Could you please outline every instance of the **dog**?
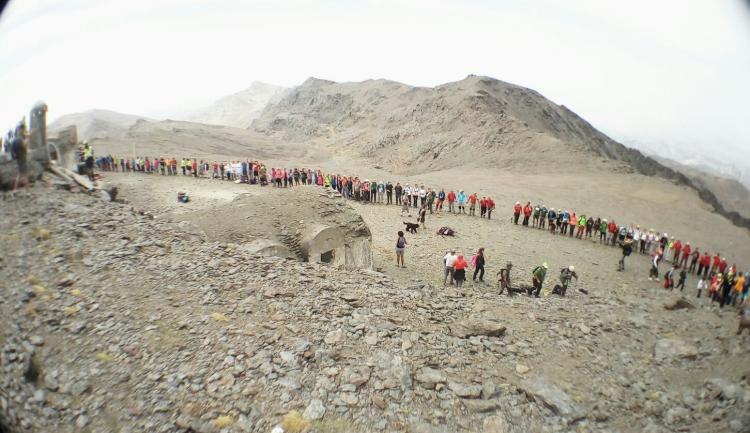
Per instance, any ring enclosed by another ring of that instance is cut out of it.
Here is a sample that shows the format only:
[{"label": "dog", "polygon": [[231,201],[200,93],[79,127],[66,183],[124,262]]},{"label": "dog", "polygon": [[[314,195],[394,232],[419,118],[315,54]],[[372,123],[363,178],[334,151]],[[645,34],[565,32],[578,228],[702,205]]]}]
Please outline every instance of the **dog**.
[{"label": "dog", "polygon": [[739,309],[738,314],[740,317],[738,330],[736,335],[740,335],[744,329],[748,329],[750,333],[750,306],[745,306]]},{"label": "dog", "polygon": [[409,232],[413,234],[417,234],[417,229],[419,228],[419,224],[415,223],[403,222],[406,226],[407,233],[408,232]]}]

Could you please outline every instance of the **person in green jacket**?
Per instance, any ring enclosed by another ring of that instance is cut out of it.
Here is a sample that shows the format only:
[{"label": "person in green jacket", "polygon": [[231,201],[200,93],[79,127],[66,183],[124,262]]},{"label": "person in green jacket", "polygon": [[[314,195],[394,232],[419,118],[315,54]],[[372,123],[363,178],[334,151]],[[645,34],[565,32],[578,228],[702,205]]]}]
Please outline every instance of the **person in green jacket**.
[{"label": "person in green jacket", "polygon": [[433,215],[433,206],[435,199],[436,195],[435,191],[430,188],[429,187],[427,194],[427,204],[431,215],[432,213]]},{"label": "person in green jacket", "polygon": [[607,220],[603,219],[600,224],[599,229],[600,244],[604,243],[605,239],[606,239],[607,227]]},{"label": "person in green jacket", "polygon": [[530,297],[535,290],[535,297],[539,298],[548,267],[547,263],[543,263],[542,265],[535,268],[532,273],[532,286],[534,287],[528,289],[528,294]]},{"label": "person in green jacket", "polygon": [[577,230],[576,235],[577,239],[582,239],[587,222],[587,218],[586,218],[585,214],[580,217],[579,217]]}]

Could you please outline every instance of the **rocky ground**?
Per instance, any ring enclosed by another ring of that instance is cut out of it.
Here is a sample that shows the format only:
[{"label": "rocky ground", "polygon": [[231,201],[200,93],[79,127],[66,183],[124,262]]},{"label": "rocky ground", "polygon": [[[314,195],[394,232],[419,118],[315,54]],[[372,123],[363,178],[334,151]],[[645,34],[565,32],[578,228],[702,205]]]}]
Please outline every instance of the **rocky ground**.
[{"label": "rocky ground", "polygon": [[[510,225],[504,219],[490,222],[455,216],[428,217],[429,230],[408,237],[407,269],[394,268],[392,253],[395,231],[403,227],[395,207],[354,205],[371,229],[376,263],[382,272],[356,271],[248,254],[239,243],[213,242],[184,223],[193,209],[230,200],[245,186],[195,180],[189,185],[194,201],[187,205],[174,204],[174,180],[152,180],[148,188],[134,188],[135,177],[113,176],[128,204],[104,202],[99,196],[61,190],[50,180],[0,207],[0,285],[4,294],[0,302],[0,431],[181,432],[297,432],[409,431],[414,432],[587,432],[750,431],[749,335],[737,337],[735,313],[706,305],[691,309],[666,310],[680,295],[665,292],[645,279],[645,258],[634,257],[625,273],[614,272],[617,251],[588,242],[565,239]],[[491,282],[499,264],[510,258],[516,263],[515,280],[526,282],[530,269],[542,259],[550,263],[550,275],[574,260],[588,295],[575,291],[567,298],[500,297]],[[441,287],[439,259],[447,248],[458,247],[468,254],[480,245],[488,248],[488,284],[455,289]],[[432,230],[450,224],[460,233],[457,238],[438,238]],[[262,194],[281,194],[269,188]]]}]

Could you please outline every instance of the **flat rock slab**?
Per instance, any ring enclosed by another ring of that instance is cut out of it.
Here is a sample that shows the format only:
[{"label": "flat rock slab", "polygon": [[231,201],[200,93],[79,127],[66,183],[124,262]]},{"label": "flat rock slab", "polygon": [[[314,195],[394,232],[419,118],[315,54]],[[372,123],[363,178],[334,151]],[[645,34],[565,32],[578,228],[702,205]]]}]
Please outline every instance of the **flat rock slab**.
[{"label": "flat rock slab", "polygon": [[495,337],[504,336],[506,329],[506,327],[496,321],[484,319],[466,319],[455,322],[449,326],[450,334],[456,337],[463,338],[467,338],[473,336],[484,336]]},{"label": "flat rock slab", "polygon": [[519,387],[527,396],[547,406],[560,416],[574,420],[579,419],[585,416],[584,411],[576,405],[574,401],[563,391],[555,385],[542,378],[530,378],[522,381]]}]

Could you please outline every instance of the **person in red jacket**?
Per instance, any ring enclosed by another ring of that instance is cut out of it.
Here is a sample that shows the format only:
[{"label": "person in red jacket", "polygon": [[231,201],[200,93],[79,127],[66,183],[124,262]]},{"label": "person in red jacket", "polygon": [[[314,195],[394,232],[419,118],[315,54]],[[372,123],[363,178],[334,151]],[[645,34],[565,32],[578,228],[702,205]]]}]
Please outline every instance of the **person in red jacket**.
[{"label": "person in red jacket", "polygon": [[711,264],[711,259],[710,255],[706,252],[704,252],[699,259],[699,263],[697,275],[699,276],[703,273],[703,280],[707,279],[708,272]]},{"label": "person in red jacket", "polygon": [[456,200],[456,196],[455,192],[452,190],[448,193],[447,197],[449,208],[449,212],[453,213],[454,211],[454,204]]},{"label": "person in red jacket", "polygon": [[606,243],[614,245],[616,242],[616,237],[615,235],[617,231],[617,226],[614,220],[610,221],[607,227],[607,234]]},{"label": "person in red jacket", "polygon": [[487,216],[488,220],[491,219],[491,213],[494,209],[495,208],[495,204],[493,200],[489,197],[486,197],[485,202],[487,210]]},{"label": "person in red jacket", "polygon": [[718,266],[719,271],[720,273],[724,273],[728,265],[726,259],[727,258],[722,258]]},{"label": "person in red jacket", "polygon": [[682,244],[680,240],[677,240],[673,245],[674,254],[673,261],[673,265],[678,265],[681,256]]},{"label": "person in red jacket", "polygon": [[485,217],[487,208],[486,207],[486,197],[482,197],[479,201],[480,207],[480,217],[483,218]]},{"label": "person in red jacket", "polygon": [[522,208],[520,202],[516,202],[514,206],[513,221],[517,226],[518,222]]},{"label": "person in red jacket", "polygon": [[686,243],[682,250],[682,257],[680,261],[680,265],[684,270],[687,266],[687,262],[692,250],[689,242],[686,242]]},{"label": "person in red jacket", "polygon": [[721,262],[721,258],[719,253],[716,253],[714,257],[713,256],[713,260],[711,268],[711,272],[713,273],[717,271]]},{"label": "person in red jacket", "polygon": [[524,217],[522,225],[527,226],[528,226],[529,220],[531,216],[532,212],[532,208],[530,204],[530,202],[527,202],[525,206],[523,207],[523,211]]}]

